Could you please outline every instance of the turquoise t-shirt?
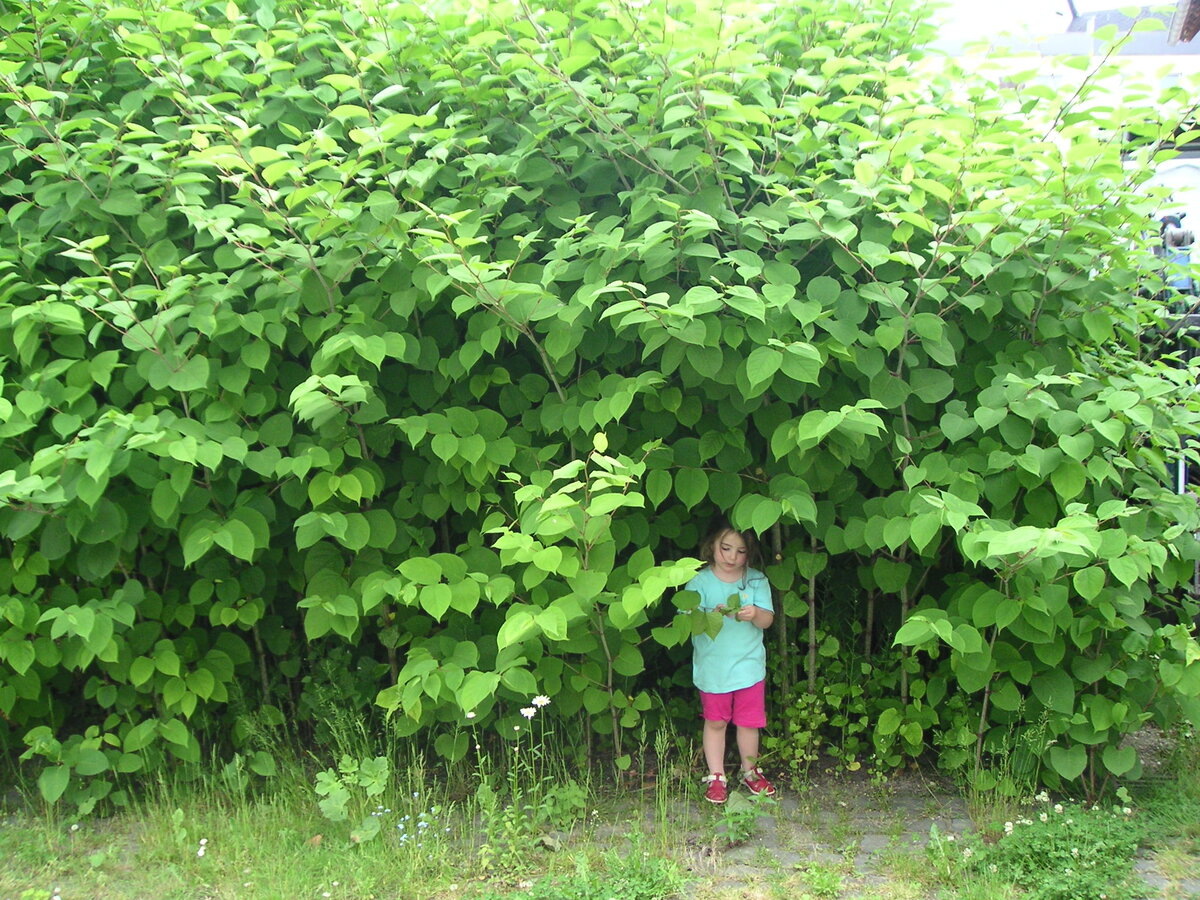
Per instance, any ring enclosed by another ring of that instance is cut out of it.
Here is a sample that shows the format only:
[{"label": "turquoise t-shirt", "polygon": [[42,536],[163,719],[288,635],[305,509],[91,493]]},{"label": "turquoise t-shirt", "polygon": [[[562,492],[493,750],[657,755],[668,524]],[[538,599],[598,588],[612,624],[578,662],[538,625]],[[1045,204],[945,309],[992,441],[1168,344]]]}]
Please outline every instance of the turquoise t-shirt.
[{"label": "turquoise t-shirt", "polygon": [[[752,686],[766,677],[766,656],[762,630],[749,622],[738,621],[730,615],[725,617],[722,627],[715,639],[703,634],[693,637],[693,681],[699,690],[709,693],[726,693]],[[700,608],[708,612],[727,603],[732,594],[740,594],[742,605],[751,604],[773,612],[769,585],[764,574],[754,569],[747,569],[744,578],[734,583],[722,582],[708,566],[688,581],[686,589],[698,592],[701,597]]]}]

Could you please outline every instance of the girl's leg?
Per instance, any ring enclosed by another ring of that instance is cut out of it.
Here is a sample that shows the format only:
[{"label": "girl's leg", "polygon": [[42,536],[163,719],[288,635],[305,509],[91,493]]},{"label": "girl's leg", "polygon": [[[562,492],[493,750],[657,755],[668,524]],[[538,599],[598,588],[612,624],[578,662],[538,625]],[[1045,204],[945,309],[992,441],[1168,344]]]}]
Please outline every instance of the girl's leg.
[{"label": "girl's leg", "polygon": [[737,743],[743,772],[751,771],[759,754],[759,729],[754,727],[737,726],[736,733]]},{"label": "girl's leg", "polygon": [[702,735],[702,746],[709,773],[715,773],[724,774],[725,768],[724,762],[726,735],[728,722],[705,720]]}]

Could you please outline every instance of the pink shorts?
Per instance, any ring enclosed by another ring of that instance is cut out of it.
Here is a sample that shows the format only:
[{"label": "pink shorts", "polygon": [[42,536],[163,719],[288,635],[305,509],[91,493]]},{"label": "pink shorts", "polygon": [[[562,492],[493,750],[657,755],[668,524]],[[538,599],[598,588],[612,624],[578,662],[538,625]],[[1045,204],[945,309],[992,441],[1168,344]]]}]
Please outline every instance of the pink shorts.
[{"label": "pink shorts", "polygon": [[765,681],[761,681],[749,687],[726,693],[711,693],[700,691],[703,719],[707,721],[722,722],[732,722],[735,726],[761,728],[766,727],[765,700]]}]

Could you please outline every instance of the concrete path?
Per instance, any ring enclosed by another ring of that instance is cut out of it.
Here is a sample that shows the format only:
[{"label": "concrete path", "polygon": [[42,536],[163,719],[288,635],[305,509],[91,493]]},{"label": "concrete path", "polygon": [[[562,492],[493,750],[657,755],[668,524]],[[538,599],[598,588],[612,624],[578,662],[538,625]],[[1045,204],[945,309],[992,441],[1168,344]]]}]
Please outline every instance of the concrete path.
[{"label": "concrete path", "polygon": [[[771,812],[759,816],[754,836],[742,845],[726,849],[720,839],[719,812],[700,803],[690,824],[689,854],[684,864],[696,881],[690,900],[773,900],[784,897],[802,899],[828,897],[840,900],[954,900],[948,895],[928,888],[931,859],[925,850],[933,827],[942,835],[961,835],[973,829],[964,801],[946,786],[919,776],[902,776],[877,786],[866,781],[832,780],[800,792],[782,790]],[[1143,900],[1200,900],[1200,859],[1166,848],[1138,859],[1135,870],[1145,885]]]}]

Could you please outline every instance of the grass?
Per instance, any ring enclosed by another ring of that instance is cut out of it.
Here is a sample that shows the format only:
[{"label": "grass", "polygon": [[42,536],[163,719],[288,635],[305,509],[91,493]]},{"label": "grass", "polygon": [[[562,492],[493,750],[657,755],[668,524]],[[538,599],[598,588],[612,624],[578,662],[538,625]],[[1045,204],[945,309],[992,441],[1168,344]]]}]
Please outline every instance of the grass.
[{"label": "grass", "polygon": [[[214,765],[150,785],[134,809],[77,822],[26,800],[0,813],[0,900],[145,900],[239,900],[253,898],[492,900],[654,900],[687,896],[703,900],[795,898],[801,900],[1003,900],[1020,896],[1013,886],[984,872],[969,872],[952,856],[942,866],[925,856],[922,834],[932,816],[972,804],[977,826],[988,828],[1009,810],[1002,796],[988,809],[984,795],[934,797],[921,779],[891,785],[882,804],[876,786],[844,780],[818,784],[803,793],[784,792],[784,800],[741,847],[731,852],[717,838],[722,816],[701,801],[692,773],[665,760],[672,748],[662,740],[656,776],[620,790],[530,743],[525,762],[504,748],[446,776],[398,747],[386,748],[396,761],[381,792],[369,797],[354,784],[343,821],[323,816],[314,788],[316,775],[334,762],[279,754],[279,776],[231,784]],[[1183,740],[1167,776],[1133,797],[1143,836],[1170,897],[1191,897],[1200,865],[1200,743]],[[858,838],[866,832],[887,839],[864,871],[854,865]],[[354,841],[362,810],[379,824],[377,837]]]}]

